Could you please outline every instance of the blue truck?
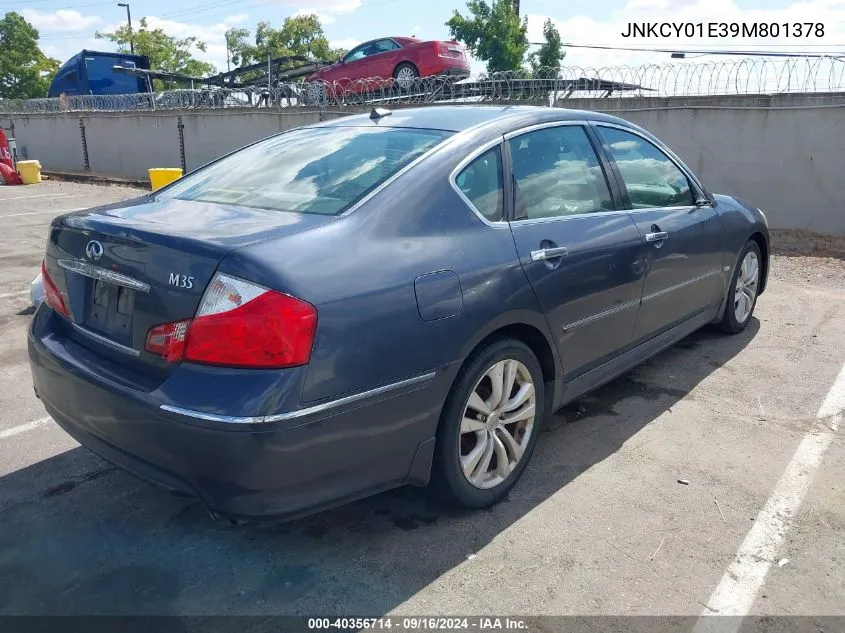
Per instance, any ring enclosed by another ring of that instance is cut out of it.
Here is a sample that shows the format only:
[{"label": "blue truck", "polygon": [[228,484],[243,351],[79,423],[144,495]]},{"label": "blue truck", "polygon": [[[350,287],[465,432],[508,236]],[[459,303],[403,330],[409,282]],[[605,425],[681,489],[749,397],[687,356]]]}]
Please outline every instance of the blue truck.
[{"label": "blue truck", "polygon": [[151,89],[148,77],[122,73],[114,70],[115,66],[145,70],[150,70],[149,57],[119,53],[83,50],[64,63],[54,78],[48,92],[48,97],[57,97],[63,94],[70,95],[102,95],[148,93]]}]

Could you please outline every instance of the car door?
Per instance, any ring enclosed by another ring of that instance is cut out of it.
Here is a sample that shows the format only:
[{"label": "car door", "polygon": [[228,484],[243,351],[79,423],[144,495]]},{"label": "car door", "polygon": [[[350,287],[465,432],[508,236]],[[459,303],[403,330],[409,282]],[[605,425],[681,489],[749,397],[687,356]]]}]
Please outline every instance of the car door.
[{"label": "car door", "polygon": [[371,69],[371,77],[377,77],[385,79],[391,78],[393,73],[394,68],[398,60],[398,53],[401,47],[392,39],[386,38],[375,42],[373,54],[368,59]]},{"label": "car door", "polygon": [[356,80],[391,77],[393,68],[390,62],[390,57],[395,55],[395,51],[400,47],[391,39],[382,39],[363,44],[352,51],[346,56],[341,72],[349,80]]},{"label": "car door", "polygon": [[634,342],[651,337],[700,313],[718,303],[722,260],[722,233],[721,220],[704,193],[681,166],[661,148],[637,131],[608,124],[595,123],[595,127],[620,176],[620,187],[643,241],[643,259],[645,266],[641,306],[634,336]]},{"label": "car door", "polygon": [[343,59],[343,63],[336,70],[336,80],[344,84],[369,77],[369,69],[367,57],[372,54],[374,42],[366,42],[351,50]]},{"label": "car door", "polygon": [[605,159],[596,149],[594,136],[585,122],[555,122],[519,131],[506,135],[506,164],[509,171],[512,204],[509,220],[522,267],[535,292],[553,333],[568,380],[613,357],[630,343],[636,320],[642,287],[641,238],[629,214],[616,208],[614,182],[608,179]]}]

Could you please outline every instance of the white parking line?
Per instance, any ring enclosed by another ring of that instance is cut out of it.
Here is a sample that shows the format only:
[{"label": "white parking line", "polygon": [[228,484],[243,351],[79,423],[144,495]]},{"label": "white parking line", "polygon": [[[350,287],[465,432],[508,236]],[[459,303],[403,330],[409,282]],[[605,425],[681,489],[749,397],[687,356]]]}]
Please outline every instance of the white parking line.
[{"label": "white parking line", "polygon": [[91,207],[79,207],[81,208],[76,208],[60,210],[48,210],[25,212],[20,213],[4,214],[0,214],[0,220],[10,217],[14,217],[31,215],[38,214],[52,213],[56,215],[82,210],[90,208]]},{"label": "white parking line", "polygon": [[[734,633],[740,629],[743,617],[748,614],[789,528],[806,494],[825,453],[832,441],[845,409],[845,367],[844,365],[816,415],[822,426],[807,432],[767,502],[740,547],[735,558],[708,601],[706,609],[694,628],[695,633],[715,632]],[[706,617],[714,615],[736,617],[728,618]]]},{"label": "white parking line", "polygon": [[21,200],[38,198],[51,197],[57,197],[72,198],[81,197],[87,194],[39,194],[35,195],[23,196],[10,197],[6,198],[0,197],[0,202],[12,200]]},{"label": "white parking line", "polygon": [[0,440],[33,430],[51,421],[52,417],[46,417],[34,421],[4,430],[0,432]]}]

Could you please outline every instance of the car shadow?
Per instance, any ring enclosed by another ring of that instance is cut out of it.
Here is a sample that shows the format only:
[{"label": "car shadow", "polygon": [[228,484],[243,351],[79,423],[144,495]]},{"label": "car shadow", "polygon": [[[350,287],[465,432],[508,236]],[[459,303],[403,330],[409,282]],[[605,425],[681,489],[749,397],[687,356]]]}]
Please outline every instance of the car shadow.
[{"label": "car shadow", "polygon": [[[200,503],[172,496],[139,481],[78,447],[0,477],[0,614],[128,614],[379,615],[391,611],[480,550],[584,472],[614,454],[628,440],[687,395],[700,382],[744,349],[760,328],[755,318],[744,333],[728,337],[705,329],[694,334],[645,364],[558,412],[544,428],[530,466],[507,500],[484,511],[465,511],[453,507],[416,488],[402,488],[293,522],[236,526],[225,520],[212,521]],[[654,376],[672,374],[671,385]]]}]

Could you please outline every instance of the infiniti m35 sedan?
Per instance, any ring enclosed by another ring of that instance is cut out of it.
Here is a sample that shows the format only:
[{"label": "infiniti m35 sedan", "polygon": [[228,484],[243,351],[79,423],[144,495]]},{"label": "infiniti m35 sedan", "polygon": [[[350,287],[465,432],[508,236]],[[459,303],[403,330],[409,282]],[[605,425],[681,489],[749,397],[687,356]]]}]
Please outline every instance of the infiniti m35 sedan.
[{"label": "infiniti m35 sedan", "polygon": [[42,269],[45,300],[35,313],[27,338],[35,389],[55,423],[96,454],[165,489],[199,497],[211,511],[227,517],[292,517],[405,484],[430,486],[453,502],[478,509],[502,499],[525,471],[545,420],[559,407],[628,370],[708,323],[733,334],[746,328],[768,277],[769,233],[762,211],[740,199],[711,193],[670,149],[642,128],[612,116],[557,108],[446,106],[379,111],[290,130],[228,155],[147,196],[58,217],[52,222]]}]

